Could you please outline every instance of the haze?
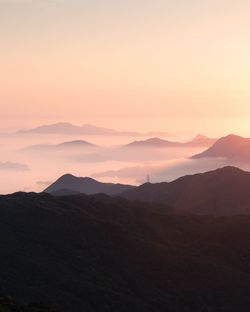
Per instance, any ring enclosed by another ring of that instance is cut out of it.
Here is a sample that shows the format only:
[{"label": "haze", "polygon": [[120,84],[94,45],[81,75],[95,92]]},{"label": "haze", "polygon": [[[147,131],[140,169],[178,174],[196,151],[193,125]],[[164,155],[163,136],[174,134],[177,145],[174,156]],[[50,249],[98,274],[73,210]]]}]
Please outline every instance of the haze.
[{"label": "haze", "polygon": [[[77,0],[0,0],[0,34],[1,38],[0,77],[0,120],[1,148],[0,167],[3,183],[0,189],[1,193],[13,192],[21,189],[40,191],[50,182],[66,172],[84,176],[89,175],[102,180],[138,184],[144,181],[147,174],[151,174],[155,181],[162,181],[185,174],[214,168],[223,164],[220,159],[215,162],[191,161],[186,159],[194,154],[202,152],[204,148],[193,148],[124,153],[120,146],[136,140],[158,137],[176,141],[185,141],[200,133],[215,138],[232,133],[249,137],[250,100],[249,81],[250,64],[249,57],[250,51],[249,34],[250,26],[249,13],[250,1],[180,0],[176,1],[158,0],[115,1]],[[121,131],[156,132],[143,138],[138,135],[117,136],[59,135],[50,136],[8,134],[20,130],[58,122],[70,122],[77,125],[88,123]],[[57,154],[35,154],[23,152],[28,146],[40,144],[58,144],[73,140],[85,140],[101,146],[98,151],[61,152],[60,158]]]},{"label": "haze", "polygon": [[21,0],[0,0],[1,67],[0,85],[1,127],[15,127],[34,126],[41,123],[63,121],[79,123],[88,122],[123,129],[145,130],[186,131],[198,131],[211,135],[219,135],[234,132],[245,134],[249,133],[249,57],[250,50],[249,35],[250,23],[248,14],[250,7],[249,1],[206,1],[168,1],[164,0],[144,1],[93,1],[39,0],[35,1]]}]

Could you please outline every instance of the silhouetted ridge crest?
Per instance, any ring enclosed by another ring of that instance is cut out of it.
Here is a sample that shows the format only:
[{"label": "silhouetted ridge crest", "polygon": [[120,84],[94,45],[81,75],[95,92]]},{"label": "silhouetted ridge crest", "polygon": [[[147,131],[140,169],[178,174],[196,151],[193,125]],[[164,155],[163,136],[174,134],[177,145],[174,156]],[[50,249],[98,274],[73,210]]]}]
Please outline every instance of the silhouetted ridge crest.
[{"label": "silhouetted ridge crest", "polygon": [[137,140],[128,144],[123,147],[127,148],[131,148],[150,147],[163,148],[186,147],[210,146],[217,140],[215,139],[209,138],[205,136],[199,135],[187,142],[183,142],[171,141],[155,137],[144,140],[139,141]]},{"label": "silhouetted ridge crest", "polygon": [[164,203],[169,205],[176,209],[176,211],[185,211],[190,213],[214,215],[225,215],[250,214],[250,198],[249,194],[250,190],[250,173],[231,166],[227,166],[216,170],[182,177],[174,181],[167,183],[160,183],[149,185],[143,185],[123,193],[122,196],[127,199],[140,201]]},{"label": "silhouetted ridge crest", "polygon": [[105,183],[97,181],[89,177],[77,177],[70,174],[66,174],[62,176],[50,186],[43,191],[49,193],[56,195],[57,194],[64,195],[62,190],[66,190],[65,195],[71,192],[75,192],[82,193],[90,195],[100,193],[104,193],[108,195],[117,195],[123,192],[133,188],[133,186],[129,185],[109,183]]}]

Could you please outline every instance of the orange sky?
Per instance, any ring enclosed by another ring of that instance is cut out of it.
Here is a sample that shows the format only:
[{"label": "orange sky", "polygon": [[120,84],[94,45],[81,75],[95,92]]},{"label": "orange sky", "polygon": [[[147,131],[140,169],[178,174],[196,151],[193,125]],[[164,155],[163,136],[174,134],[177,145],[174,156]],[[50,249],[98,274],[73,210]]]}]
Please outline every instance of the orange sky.
[{"label": "orange sky", "polygon": [[235,132],[250,136],[250,91],[249,87],[250,59],[250,36],[249,1],[181,0],[129,0],[125,1],[71,0],[0,0],[0,34],[1,38],[0,79],[0,119],[2,127],[35,125],[46,122],[67,121],[78,123],[94,123],[99,125],[124,129],[145,130],[185,131],[202,132],[206,134],[220,134]]}]

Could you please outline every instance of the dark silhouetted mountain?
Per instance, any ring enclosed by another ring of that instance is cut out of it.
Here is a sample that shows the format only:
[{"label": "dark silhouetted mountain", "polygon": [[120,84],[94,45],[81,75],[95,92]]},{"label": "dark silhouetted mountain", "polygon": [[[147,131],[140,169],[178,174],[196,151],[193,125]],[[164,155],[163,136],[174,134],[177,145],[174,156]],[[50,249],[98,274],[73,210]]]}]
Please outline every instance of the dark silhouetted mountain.
[{"label": "dark silhouetted mountain", "polygon": [[187,142],[177,142],[165,140],[156,137],[145,140],[139,141],[135,141],[127,145],[124,146],[127,148],[164,148],[185,147],[200,147],[204,146],[205,147],[210,146],[217,140],[200,135],[197,135],[195,138]]},{"label": "dark silhouetted mountain", "polygon": [[24,151],[37,152],[46,152],[53,151],[51,152],[58,151],[67,151],[84,149],[97,148],[98,146],[96,145],[83,140],[73,140],[75,141],[62,142],[64,143],[56,144],[51,144],[33,145],[28,147],[24,149]]},{"label": "dark silhouetted mountain", "polygon": [[250,140],[249,138],[245,138],[235,135],[229,135],[225,137],[223,137],[213,144],[210,148],[203,152],[199,154],[192,157],[193,159],[204,158],[217,158],[219,157],[237,161],[244,161],[250,162]]},{"label": "dark silhouetted mountain", "polygon": [[248,312],[250,308],[249,290],[250,286],[250,216],[223,217],[185,216],[171,214],[168,207],[155,204],[129,202],[120,198],[113,198],[103,195],[89,196],[83,195],[56,197],[46,194],[33,194],[18,193],[0,197],[0,284],[3,289],[21,303],[30,302],[40,302],[61,312],[94,312],[98,311],[135,312],[164,312],[168,311],[195,312],[206,311],[227,312],[231,311]]},{"label": "dark silhouetted mountain", "polygon": [[76,177],[70,174],[66,174],[61,177],[55,182],[47,188],[46,188],[44,192],[56,194],[62,194],[63,190],[70,190],[70,192],[78,192],[90,195],[99,193],[103,193],[109,195],[117,195],[134,187],[130,185],[117,184],[111,183],[104,183],[100,182],[88,177]]},{"label": "dark silhouetted mountain", "polygon": [[136,200],[148,202],[156,202],[168,204],[178,211],[185,211],[198,214],[209,215],[227,215],[250,214],[250,198],[249,194],[250,186],[250,173],[233,167],[227,167],[213,171],[182,177],[169,183],[145,184],[122,194],[123,197],[130,200]]},{"label": "dark silhouetted mountain", "polygon": [[75,191],[68,189],[61,189],[57,190],[53,192],[49,193],[51,192],[47,192],[54,196],[61,196],[76,195],[82,194],[81,192]]},{"label": "dark silhouetted mountain", "polygon": [[55,123],[57,124],[44,125],[31,129],[18,131],[21,134],[62,134],[66,135],[64,134],[91,135],[138,135],[138,133],[136,132],[126,132],[118,131],[111,129],[99,127],[93,125],[87,124],[81,126],[77,126],[70,123]]}]

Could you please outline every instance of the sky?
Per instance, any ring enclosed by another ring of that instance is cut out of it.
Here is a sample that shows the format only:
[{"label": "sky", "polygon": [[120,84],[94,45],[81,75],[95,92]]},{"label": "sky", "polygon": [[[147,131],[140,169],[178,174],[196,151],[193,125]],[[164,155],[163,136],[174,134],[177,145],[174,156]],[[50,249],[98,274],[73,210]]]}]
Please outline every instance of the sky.
[{"label": "sky", "polygon": [[250,76],[250,21],[249,16],[250,4],[249,0],[119,0],[0,0],[0,122],[2,128],[27,127],[52,122],[67,121],[79,124],[90,123],[123,130],[200,132],[209,135],[220,135],[234,132],[250,137]]}]

